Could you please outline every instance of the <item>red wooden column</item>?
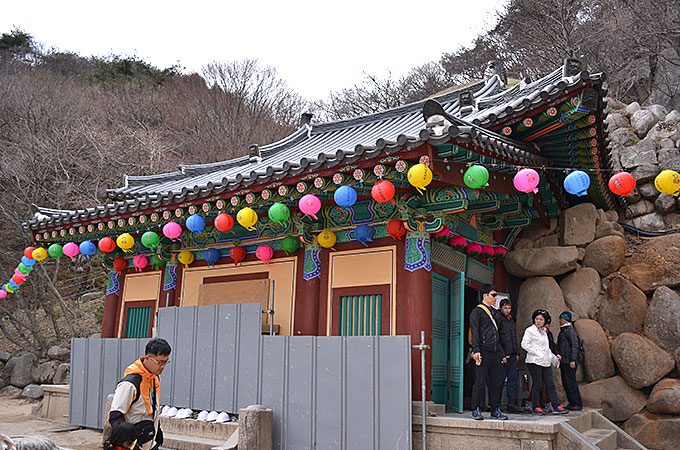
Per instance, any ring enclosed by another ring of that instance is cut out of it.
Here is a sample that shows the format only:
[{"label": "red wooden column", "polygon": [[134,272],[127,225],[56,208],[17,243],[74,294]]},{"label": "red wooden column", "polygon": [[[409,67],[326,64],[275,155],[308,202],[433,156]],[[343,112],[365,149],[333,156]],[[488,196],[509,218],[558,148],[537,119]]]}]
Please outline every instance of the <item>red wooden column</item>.
[{"label": "red wooden column", "polygon": [[[411,345],[420,343],[421,330],[425,330],[425,338],[426,344],[432,346],[432,283],[429,259],[429,238],[426,246],[428,263],[422,267],[411,271],[406,268],[406,240],[398,243],[397,252],[397,271],[396,318],[396,335],[411,335]],[[412,390],[412,400],[421,400],[421,358],[420,351],[411,349]],[[426,351],[426,400],[431,400],[431,383],[432,357],[431,349]],[[411,245],[415,242],[413,237],[409,244]]]},{"label": "red wooden column", "polygon": [[294,328],[294,335],[309,335],[313,336],[318,335],[319,309],[319,297],[321,277],[320,248],[317,244],[309,244],[302,248],[297,250],[296,253],[298,260],[296,278],[295,303]]},{"label": "red wooden column", "polygon": [[101,338],[111,338],[116,337],[116,329],[117,321],[116,321],[120,300],[121,286],[120,282],[121,274],[111,269],[109,276],[104,304],[102,324]]}]

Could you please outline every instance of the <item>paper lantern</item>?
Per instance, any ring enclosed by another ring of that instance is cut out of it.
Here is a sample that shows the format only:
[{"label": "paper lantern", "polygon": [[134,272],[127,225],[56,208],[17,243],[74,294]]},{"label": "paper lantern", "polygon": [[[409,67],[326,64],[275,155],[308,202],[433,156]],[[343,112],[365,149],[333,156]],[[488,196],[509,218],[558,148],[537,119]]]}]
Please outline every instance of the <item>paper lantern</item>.
[{"label": "paper lantern", "polygon": [[269,263],[274,253],[273,249],[267,245],[261,245],[257,247],[255,254],[257,258],[264,262],[265,265],[269,265]]},{"label": "paper lantern", "polygon": [[16,276],[20,278],[25,280],[27,276],[28,275],[23,273],[17,268],[15,268],[14,276]]},{"label": "paper lantern", "polygon": [[268,216],[271,221],[278,224],[282,224],[288,220],[290,216],[290,211],[287,205],[283,204],[284,203],[277,202],[270,207],[268,211]]},{"label": "paper lantern", "polygon": [[4,289],[4,285],[2,290],[0,290],[0,299],[2,299],[6,298],[8,294],[6,290]]},{"label": "paper lantern", "polygon": [[318,235],[318,242],[321,247],[328,248],[335,250],[333,247],[336,242],[337,238],[335,234],[331,231],[325,230]]},{"label": "paper lantern", "polygon": [[496,254],[495,253],[494,247],[493,247],[489,245],[482,245],[481,248],[481,254],[486,257],[492,257]]},{"label": "paper lantern", "polygon": [[75,261],[75,256],[79,253],[79,249],[78,245],[72,242],[69,242],[63,246],[63,252],[66,256],[70,257],[72,261]]},{"label": "paper lantern", "polygon": [[30,273],[31,272],[33,268],[25,266],[23,263],[19,263],[18,267],[17,268],[21,273],[26,274]]},{"label": "paper lantern", "polygon": [[489,186],[488,182],[489,178],[489,173],[485,166],[479,165],[473,165],[467,169],[463,176],[464,182],[467,186],[474,189],[478,189]]},{"label": "paper lantern", "polygon": [[227,232],[231,230],[234,225],[234,220],[232,216],[226,213],[220,213],[216,218],[214,222],[215,228],[222,232]]},{"label": "paper lantern", "polygon": [[671,170],[664,170],[658,174],[654,181],[654,185],[659,192],[674,196],[680,195],[680,175],[678,172]]},{"label": "paper lantern", "polygon": [[52,258],[57,259],[63,256],[63,249],[61,245],[59,244],[52,244],[48,249],[48,253]]},{"label": "paper lantern", "polygon": [[449,246],[450,246],[456,250],[461,251],[465,249],[467,245],[467,239],[462,236],[458,235],[455,235],[450,238],[449,242]]},{"label": "paper lantern", "polygon": [[220,259],[221,255],[219,251],[217,249],[211,248],[204,251],[204,258],[208,264],[208,266],[214,266],[216,262]]},{"label": "paper lantern", "polygon": [[282,249],[289,255],[295,252],[299,247],[300,240],[292,236],[287,236],[281,240],[281,245]]},{"label": "paper lantern", "polygon": [[494,250],[495,256],[496,258],[501,259],[505,258],[507,251],[504,247],[496,247]]},{"label": "paper lantern", "polygon": [[122,233],[116,240],[116,244],[126,253],[131,253],[131,249],[134,245],[135,241],[133,237],[128,233]]},{"label": "paper lantern", "polygon": [[96,246],[91,241],[87,240],[82,242],[79,246],[79,250],[88,260],[96,251]]},{"label": "paper lantern", "polygon": [[193,233],[198,234],[202,233],[205,226],[205,219],[198,214],[192,214],[187,218],[186,223],[186,227]]},{"label": "paper lantern", "polygon": [[432,236],[436,241],[444,243],[448,243],[450,239],[451,235],[451,230],[447,227],[442,227],[442,229],[441,230],[437,232],[432,234]]},{"label": "paper lantern", "polygon": [[589,187],[591,183],[590,177],[584,171],[576,170],[568,174],[565,178],[563,185],[567,192],[573,195],[579,196],[583,196],[587,195]]},{"label": "paper lantern", "polygon": [[334,194],[334,199],[337,205],[344,208],[348,208],[354,205],[356,201],[358,196],[356,190],[350,186],[343,185],[336,190]]},{"label": "paper lantern", "polygon": [[307,194],[300,199],[298,205],[302,213],[317,220],[319,219],[316,214],[321,208],[321,202],[319,198],[311,194]]},{"label": "paper lantern", "polygon": [[190,264],[194,262],[195,258],[194,254],[190,251],[188,250],[184,250],[179,253],[178,258],[179,262],[183,264],[186,270],[187,269],[188,269]]},{"label": "paper lantern", "polygon": [[20,277],[16,275],[13,275],[11,279],[11,280],[19,286],[23,284],[26,280],[25,277]]},{"label": "paper lantern", "polygon": [[142,235],[141,240],[143,246],[151,250],[155,249],[159,245],[160,241],[158,234],[152,231],[147,231]]},{"label": "paper lantern", "polygon": [[609,189],[615,194],[623,196],[629,195],[634,189],[636,185],[636,180],[630,173],[626,172],[618,172],[609,179],[608,185]]},{"label": "paper lantern", "polygon": [[395,187],[390,181],[386,180],[382,180],[374,185],[371,191],[372,198],[379,203],[384,203],[392,201],[392,203],[395,193]]},{"label": "paper lantern", "polygon": [[40,247],[34,250],[32,254],[33,258],[34,259],[39,262],[45,260],[48,255],[47,251],[44,248]]},{"label": "paper lantern", "polygon": [[36,261],[34,259],[25,257],[26,256],[22,256],[21,261],[26,267],[30,267],[32,271],[32,266],[35,265]]},{"label": "paper lantern", "polygon": [[160,270],[160,268],[166,264],[166,261],[162,260],[157,254],[153,254],[150,262],[155,268],[156,270]]},{"label": "paper lantern", "polygon": [[10,279],[8,283],[8,288],[10,288],[14,291],[11,292],[13,292],[19,289],[20,286],[15,281]]},{"label": "paper lantern", "polygon": [[254,225],[258,222],[258,215],[252,208],[246,207],[237,212],[237,220],[239,224],[245,228],[250,231],[255,231]]},{"label": "paper lantern", "polygon": [[115,250],[116,246],[115,241],[109,237],[105,237],[98,241],[98,247],[101,251],[105,253],[109,253]]},{"label": "paper lantern", "polygon": [[356,227],[354,231],[354,235],[356,240],[360,242],[367,247],[369,242],[372,242],[375,233],[375,229],[365,224],[363,224]]},{"label": "paper lantern", "polygon": [[514,187],[521,192],[528,193],[532,192],[534,193],[538,193],[537,187],[540,182],[540,177],[538,173],[533,169],[527,168],[523,168],[514,176],[513,181]]},{"label": "paper lantern", "polygon": [[182,227],[178,223],[171,221],[164,225],[163,229],[162,229],[164,236],[173,241],[178,240],[182,233]]},{"label": "paper lantern", "polygon": [[386,227],[386,231],[392,238],[396,240],[400,240],[405,235],[407,231],[402,220],[396,219],[391,219],[388,223]]},{"label": "paper lantern", "polygon": [[149,262],[147,257],[143,255],[136,255],[133,259],[133,266],[134,264],[136,272],[140,272],[147,266]]},{"label": "paper lantern", "polygon": [[410,184],[416,188],[421,194],[431,182],[433,177],[432,171],[426,165],[422,164],[417,164],[409,169],[407,177]]},{"label": "paper lantern", "polygon": [[34,247],[28,247],[23,251],[24,256],[30,259],[34,259],[33,258],[32,254],[35,249]]},{"label": "paper lantern", "polygon": [[234,260],[235,264],[235,266],[238,266],[241,261],[245,259],[247,253],[245,248],[241,246],[235,246],[230,249],[229,253],[230,257]]},{"label": "paper lantern", "polygon": [[479,256],[481,253],[481,249],[482,251],[481,245],[477,243],[469,243],[465,248],[465,252],[470,255],[473,256]]},{"label": "paper lantern", "polygon": [[123,257],[119,257],[115,259],[114,258],[113,265],[114,269],[119,273],[124,270],[127,269],[128,265],[128,261]]}]

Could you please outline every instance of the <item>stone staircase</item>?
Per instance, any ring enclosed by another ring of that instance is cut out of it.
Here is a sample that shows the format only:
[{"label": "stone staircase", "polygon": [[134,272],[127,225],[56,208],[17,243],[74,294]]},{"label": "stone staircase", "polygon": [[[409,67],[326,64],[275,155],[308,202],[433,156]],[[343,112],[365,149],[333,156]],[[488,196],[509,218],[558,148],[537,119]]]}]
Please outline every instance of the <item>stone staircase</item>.
[{"label": "stone staircase", "polygon": [[186,450],[210,450],[214,449],[227,450],[231,450],[236,448],[238,437],[238,423],[234,422],[222,423],[224,424],[206,422],[190,419],[180,419],[160,417],[160,425],[164,435],[163,449]]},{"label": "stone staircase", "polygon": [[573,418],[558,425],[559,433],[556,440],[556,448],[583,450],[587,449],[592,450],[621,450],[625,449],[634,450],[644,450],[646,448],[606,418],[598,411],[594,410]]}]

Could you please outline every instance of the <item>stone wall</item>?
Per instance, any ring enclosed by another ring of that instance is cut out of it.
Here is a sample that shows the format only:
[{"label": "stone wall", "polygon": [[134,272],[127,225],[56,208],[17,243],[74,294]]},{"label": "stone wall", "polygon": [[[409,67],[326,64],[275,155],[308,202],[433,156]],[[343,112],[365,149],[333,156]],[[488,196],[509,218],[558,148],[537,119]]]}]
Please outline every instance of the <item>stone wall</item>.
[{"label": "stone wall", "polygon": [[39,361],[34,354],[29,353],[13,358],[8,352],[0,351],[0,396],[19,395],[25,398],[38,399],[44,396],[40,385],[45,384],[52,385],[69,384],[70,376],[70,349],[54,346],[48,350],[46,359]]},{"label": "stone wall", "polygon": [[[538,222],[523,230],[504,262],[509,274],[522,279],[519,287],[517,325],[519,339],[530,324],[532,311],[541,308],[548,310],[553,318],[552,328],[556,338],[559,331],[558,316],[563,309],[573,311],[574,325],[583,340],[586,353],[580,380],[582,396],[587,407],[602,408],[605,415],[647,446],[656,449],[675,448],[675,438],[680,435],[680,299],[677,289],[680,284],[680,233],[650,238],[641,238],[624,232],[615,211],[603,211],[588,203],[576,205],[567,210],[547,228]],[[672,216],[659,214],[663,221]],[[557,369],[554,376],[559,385],[559,375]],[[561,401],[567,398],[561,393]]]}]

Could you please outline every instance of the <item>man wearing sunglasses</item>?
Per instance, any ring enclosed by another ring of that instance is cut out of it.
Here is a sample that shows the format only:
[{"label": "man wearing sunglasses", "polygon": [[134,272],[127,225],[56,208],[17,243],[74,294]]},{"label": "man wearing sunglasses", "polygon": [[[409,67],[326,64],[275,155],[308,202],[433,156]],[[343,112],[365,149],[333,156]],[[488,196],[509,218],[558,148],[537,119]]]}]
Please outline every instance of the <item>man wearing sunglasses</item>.
[{"label": "man wearing sunglasses", "polygon": [[504,420],[508,418],[500,409],[502,385],[505,374],[503,366],[505,356],[501,343],[499,328],[500,315],[494,307],[496,302],[497,292],[493,285],[488,284],[479,289],[482,297],[482,302],[474,308],[470,315],[470,328],[471,332],[470,341],[472,349],[472,357],[475,361],[475,378],[471,397],[472,417],[476,420],[482,420],[483,418],[480,407],[485,385],[489,384],[489,401],[491,408],[491,419]]},{"label": "man wearing sunglasses", "polygon": [[138,436],[137,441],[142,450],[158,449],[163,441],[163,435],[159,425],[159,405],[160,393],[158,377],[170,362],[171,347],[166,340],[155,338],[147,343],[145,351],[146,355],[141,357],[126,368],[123,379],[117,385],[112,402],[108,420],[112,426],[119,422],[126,421],[134,424],[137,429]]}]

